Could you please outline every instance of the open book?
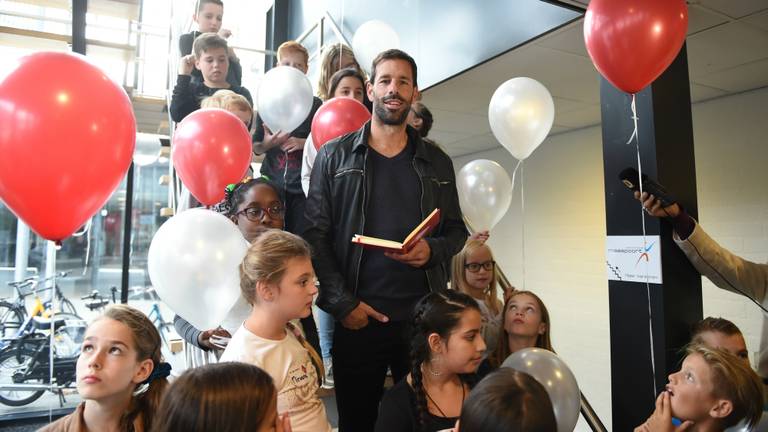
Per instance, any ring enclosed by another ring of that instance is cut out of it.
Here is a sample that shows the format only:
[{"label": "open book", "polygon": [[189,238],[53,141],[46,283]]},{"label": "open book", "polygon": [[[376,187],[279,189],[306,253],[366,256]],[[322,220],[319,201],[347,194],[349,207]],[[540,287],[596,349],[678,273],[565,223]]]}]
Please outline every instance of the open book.
[{"label": "open book", "polygon": [[356,235],[351,239],[352,243],[360,244],[364,247],[374,249],[380,249],[385,251],[401,253],[407,253],[415,246],[418,241],[431,231],[439,224],[440,218],[440,209],[435,209],[410,233],[402,243],[394,241],[360,235]]}]

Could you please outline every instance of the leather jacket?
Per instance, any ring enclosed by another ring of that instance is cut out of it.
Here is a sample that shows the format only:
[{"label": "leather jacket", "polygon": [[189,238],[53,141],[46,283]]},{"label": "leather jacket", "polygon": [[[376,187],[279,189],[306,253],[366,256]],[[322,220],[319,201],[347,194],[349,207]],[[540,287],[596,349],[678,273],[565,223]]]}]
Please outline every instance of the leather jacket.
[{"label": "leather jacket", "polygon": [[[356,295],[363,247],[351,243],[352,236],[364,233],[367,202],[372,183],[371,176],[365,176],[371,168],[367,156],[371,124],[369,120],[361,129],[329,142],[320,148],[312,170],[309,193],[306,205],[306,217],[308,224],[304,236],[313,249],[313,264],[320,283],[317,305],[340,321],[359,305]],[[450,157],[434,144],[425,143],[411,126],[406,128],[409,143],[414,143],[415,149],[412,165],[421,182],[421,215],[424,219],[435,207],[441,210],[440,223],[426,240],[431,250],[431,256],[424,266],[430,291],[446,290],[449,260],[461,250],[468,236],[460,210],[453,166]]]}]

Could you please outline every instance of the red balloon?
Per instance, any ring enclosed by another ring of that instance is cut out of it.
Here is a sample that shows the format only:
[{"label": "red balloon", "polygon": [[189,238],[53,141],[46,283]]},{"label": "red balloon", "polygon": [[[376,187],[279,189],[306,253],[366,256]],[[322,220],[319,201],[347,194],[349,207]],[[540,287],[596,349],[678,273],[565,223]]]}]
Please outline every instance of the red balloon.
[{"label": "red balloon", "polygon": [[60,241],[69,236],[102,207],[122,180],[130,165],[135,145],[136,125],[131,103],[125,91],[83,56],[69,53],[42,52],[21,58],[15,69],[0,82],[0,186],[0,197],[10,210],[41,236],[49,240]]},{"label": "red balloon", "polygon": [[312,121],[311,130],[314,147],[319,150],[320,147],[328,141],[359,129],[371,118],[371,114],[365,106],[355,99],[344,97],[338,97],[328,101],[318,109]]},{"label": "red balloon", "polygon": [[222,201],[226,185],[239,182],[245,175],[252,158],[251,137],[243,122],[237,116],[223,109],[213,108],[195,111],[183,119],[174,132],[172,157],[174,165],[181,179],[195,198],[205,205],[212,205]]},{"label": "red balloon", "polygon": [[584,22],[584,36],[587,49],[596,69],[616,87],[630,94],[635,94],[655,80],[671,63],[677,55],[685,40],[688,24],[688,11],[684,0],[593,0],[589,3]]}]

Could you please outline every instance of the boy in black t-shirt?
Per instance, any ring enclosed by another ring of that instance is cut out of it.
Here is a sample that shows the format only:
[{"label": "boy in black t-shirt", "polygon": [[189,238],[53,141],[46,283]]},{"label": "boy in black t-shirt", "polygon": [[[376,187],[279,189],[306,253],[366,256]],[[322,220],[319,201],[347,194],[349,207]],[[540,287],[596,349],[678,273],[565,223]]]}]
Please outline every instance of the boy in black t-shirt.
[{"label": "boy in black t-shirt", "polygon": [[[169,110],[173,121],[179,122],[190,113],[200,108],[201,99],[212,95],[220,89],[228,89],[245,97],[252,106],[253,102],[250,92],[246,88],[231,85],[226,79],[229,68],[228,49],[226,40],[214,33],[204,33],[197,38],[193,44],[194,54],[186,56],[181,59],[176,85],[173,91],[171,103]],[[196,67],[202,72],[203,82],[192,82],[191,71]]]}]

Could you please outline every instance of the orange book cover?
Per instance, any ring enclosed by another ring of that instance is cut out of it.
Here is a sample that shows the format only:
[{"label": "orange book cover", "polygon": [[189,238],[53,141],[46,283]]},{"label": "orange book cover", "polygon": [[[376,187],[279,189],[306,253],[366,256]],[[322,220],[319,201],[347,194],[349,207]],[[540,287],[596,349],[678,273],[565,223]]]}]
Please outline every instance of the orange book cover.
[{"label": "orange book cover", "polygon": [[364,247],[372,249],[378,249],[391,252],[402,253],[407,253],[413,248],[418,241],[429,233],[439,224],[440,218],[440,209],[435,209],[410,233],[402,243],[400,242],[361,235],[354,235],[351,241]]}]

